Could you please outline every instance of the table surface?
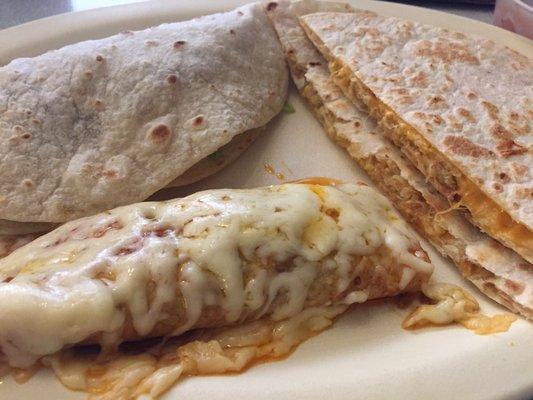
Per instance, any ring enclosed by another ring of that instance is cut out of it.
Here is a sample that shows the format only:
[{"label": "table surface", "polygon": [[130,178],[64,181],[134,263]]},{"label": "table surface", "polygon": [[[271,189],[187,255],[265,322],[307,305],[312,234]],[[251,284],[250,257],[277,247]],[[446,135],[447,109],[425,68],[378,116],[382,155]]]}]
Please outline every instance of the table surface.
[{"label": "table surface", "polygon": [[[0,0],[0,30],[29,21],[66,12],[84,10],[101,7],[139,2],[143,0]],[[419,1],[402,1],[400,2],[443,11],[490,23],[492,22],[492,16],[493,6],[489,5],[469,4],[462,4],[455,1],[446,2],[440,1]]]}]

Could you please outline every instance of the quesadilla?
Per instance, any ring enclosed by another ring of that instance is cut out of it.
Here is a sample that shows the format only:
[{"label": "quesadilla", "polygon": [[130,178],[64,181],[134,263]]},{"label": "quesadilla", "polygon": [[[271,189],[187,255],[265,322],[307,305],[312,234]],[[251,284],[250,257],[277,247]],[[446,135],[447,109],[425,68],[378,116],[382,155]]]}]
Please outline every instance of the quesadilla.
[{"label": "quesadilla", "polygon": [[[281,1],[271,3],[268,14],[273,22],[286,54],[293,79],[300,92],[329,135],[346,149],[377,185],[392,201],[403,216],[444,255],[450,257],[458,267],[461,273],[472,282],[484,293],[513,311],[533,320],[533,266],[511,250],[506,248],[475,227],[457,210],[448,210],[447,202],[424,178],[394,144],[387,139],[384,132],[369,115],[365,105],[359,102],[350,102],[333,82],[327,67],[327,62],[308,39],[298,22],[298,17],[318,10],[318,6],[342,8],[341,4],[306,1],[293,3]],[[353,8],[344,11],[354,12]]]},{"label": "quesadilla", "polygon": [[301,22],[308,36],[329,62],[331,71],[336,83],[350,100],[362,102],[377,120],[386,134],[449,202],[452,206],[466,209],[468,218],[484,231],[532,263],[533,259],[533,190],[531,172],[532,165],[533,63],[525,56],[485,39],[401,19],[379,16],[370,12],[349,13],[319,13],[302,16]]},{"label": "quesadilla", "polygon": [[79,343],[98,343],[108,350],[124,341],[159,336],[175,336],[195,328],[223,326],[266,317],[274,321],[290,318],[310,307],[342,305],[418,290],[430,277],[433,267],[414,235],[385,198],[365,185],[340,185],[336,187],[295,183],[248,190],[216,190],[201,192],[180,200],[141,203],[122,207],[94,216],[72,221],[20,248],[0,261],[0,350],[12,367],[28,367],[44,356]]},{"label": "quesadilla", "polygon": [[206,16],[189,21],[162,25],[137,32],[126,31],[105,39],[81,42],[31,58],[16,59],[0,69],[0,171],[0,218],[13,221],[48,222],[59,223],[121,205],[143,200],[178,177],[195,164],[229,142],[237,135],[263,126],[280,111],[286,98],[288,78],[283,54],[273,29],[259,4],[251,4],[230,12]]}]

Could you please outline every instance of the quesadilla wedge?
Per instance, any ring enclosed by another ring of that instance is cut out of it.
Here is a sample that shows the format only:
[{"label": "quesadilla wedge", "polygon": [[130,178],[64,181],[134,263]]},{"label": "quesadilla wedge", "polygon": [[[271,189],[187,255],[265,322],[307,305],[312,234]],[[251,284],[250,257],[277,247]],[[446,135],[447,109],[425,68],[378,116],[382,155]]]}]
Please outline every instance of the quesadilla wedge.
[{"label": "quesadilla wedge", "polygon": [[163,25],[136,32],[127,31],[105,39],[81,42],[31,58],[16,59],[0,69],[0,208],[0,218],[13,221],[62,222],[122,205],[143,200],[175,179],[195,164],[229,142],[237,135],[265,125],[281,109],[286,99],[288,76],[282,52],[274,31],[259,4],[250,4],[230,12],[206,16],[188,21]]},{"label": "quesadilla wedge", "polygon": [[350,100],[363,102],[387,135],[448,201],[454,207],[465,207],[469,219],[484,231],[521,255],[529,262],[533,262],[533,191],[531,169],[533,162],[531,147],[533,138],[531,124],[533,113],[533,63],[525,56],[488,40],[397,18],[379,16],[370,12],[350,13],[319,13],[303,16],[301,22],[308,36],[330,63],[330,69],[336,83]]},{"label": "quesadilla wedge", "polygon": [[216,190],[201,192],[183,199],[158,203],[150,202],[121,207],[95,216],[69,222],[0,260],[0,350],[12,367],[28,367],[44,356],[80,343],[99,343],[108,351],[124,341],[160,336],[175,336],[195,328],[223,326],[266,317],[276,321],[292,317],[309,307],[341,305],[418,290],[430,277],[433,267],[413,233],[383,196],[365,185],[341,185],[337,187],[295,183],[248,190]]},{"label": "quesadilla wedge", "polygon": [[[462,275],[475,284],[482,292],[511,310],[533,320],[533,266],[514,252],[495,241],[468,222],[458,210],[448,210],[447,202],[424,178],[394,144],[387,139],[384,132],[369,114],[363,103],[351,103],[333,82],[327,67],[327,62],[308,39],[298,22],[298,17],[316,11],[317,2],[307,1],[293,3],[281,1],[271,5],[268,15],[273,22],[287,56],[292,77],[301,94],[331,137],[346,149],[407,220],[444,255],[450,257],[458,267]],[[323,3],[322,7],[327,7],[332,3]]]}]

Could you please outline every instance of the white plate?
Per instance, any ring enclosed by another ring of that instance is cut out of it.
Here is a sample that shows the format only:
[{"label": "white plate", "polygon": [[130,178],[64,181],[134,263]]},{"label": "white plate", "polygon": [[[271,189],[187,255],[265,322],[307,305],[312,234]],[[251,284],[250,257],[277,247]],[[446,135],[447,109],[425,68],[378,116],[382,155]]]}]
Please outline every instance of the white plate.
[{"label": "white plate", "polygon": [[[415,333],[403,331],[399,325],[406,312],[396,309],[390,301],[356,306],[335,323],[334,327],[303,344],[288,358],[282,361],[258,365],[239,375],[190,378],[178,383],[164,398],[169,399],[298,399],[427,399],[440,400],[467,399],[504,400],[533,398],[533,331],[531,323],[519,319],[508,332],[490,336],[478,336],[458,326],[423,330]],[[217,187],[252,187],[279,182],[264,170],[264,164],[270,164],[289,179],[311,176],[329,176],[351,181],[368,179],[342,149],[331,142],[293,89],[289,99],[297,112],[293,114],[281,114],[243,156],[219,174],[186,189],[190,191]],[[0,65],[15,57],[36,55],[46,50],[85,39],[103,37],[127,29],[139,29],[165,22],[188,19],[197,16],[231,9],[246,2],[242,0],[211,1],[199,0],[183,0],[175,2],[155,1],[62,15],[32,22],[0,32]],[[415,7],[367,0],[359,0],[355,6],[484,36],[511,47],[525,54],[533,54],[533,42],[503,30],[473,20]],[[23,385],[18,385],[8,378],[0,382],[0,398],[4,400],[86,398],[83,394],[69,392],[60,386],[50,373],[45,370]],[[436,278],[462,285],[474,293],[487,313],[503,312],[503,308],[479,295],[475,288],[462,280],[454,267],[426,245],[437,267]]]}]

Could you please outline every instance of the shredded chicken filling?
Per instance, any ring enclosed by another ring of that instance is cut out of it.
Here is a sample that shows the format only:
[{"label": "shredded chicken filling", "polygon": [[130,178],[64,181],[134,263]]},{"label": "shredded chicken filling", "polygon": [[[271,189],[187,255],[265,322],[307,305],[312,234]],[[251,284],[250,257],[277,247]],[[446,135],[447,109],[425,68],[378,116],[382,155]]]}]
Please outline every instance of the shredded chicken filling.
[{"label": "shredded chicken filling", "polygon": [[420,192],[401,176],[401,172],[395,161],[379,151],[374,154],[362,154],[358,146],[337,133],[335,125],[345,122],[336,117],[328,108],[323,105],[322,100],[310,81],[301,90],[303,96],[309,104],[311,109],[325,128],[329,136],[345,147],[350,154],[369,175],[376,184],[393,202],[398,210],[419,233],[430,241],[442,255],[450,257],[457,265],[462,275],[470,280],[487,294],[510,309],[523,315],[530,315],[529,311],[500,290],[496,288],[492,282],[497,278],[494,274],[481,266],[470,261],[466,255],[466,246],[465,242],[455,237],[441,222],[443,217],[424,197]]}]

